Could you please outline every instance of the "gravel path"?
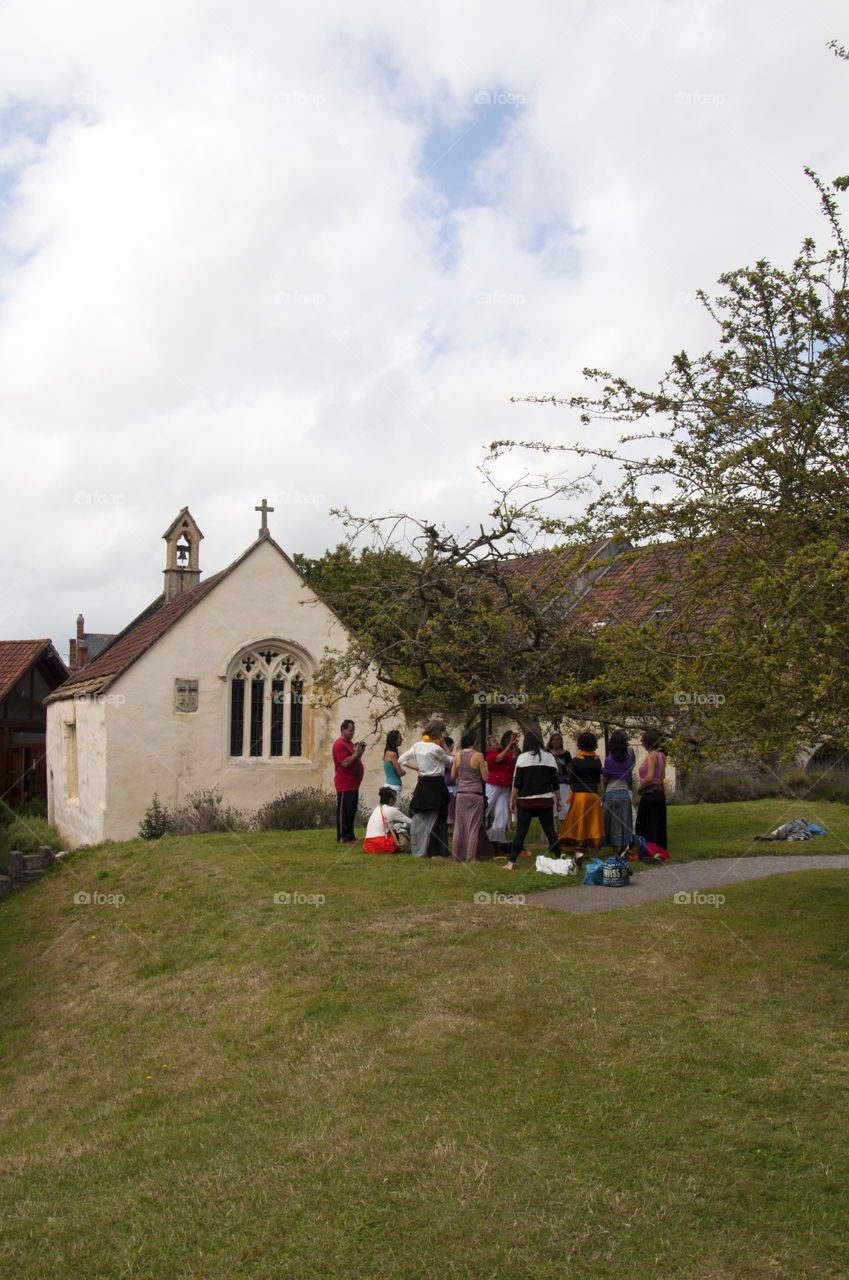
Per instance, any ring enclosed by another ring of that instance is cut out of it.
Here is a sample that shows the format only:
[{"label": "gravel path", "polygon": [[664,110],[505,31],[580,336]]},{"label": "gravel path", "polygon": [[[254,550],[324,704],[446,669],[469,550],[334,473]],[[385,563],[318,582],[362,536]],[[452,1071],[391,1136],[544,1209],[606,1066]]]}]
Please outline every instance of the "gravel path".
[{"label": "gravel path", "polygon": [[739,858],[717,859],[645,867],[641,864],[632,877],[630,885],[623,889],[581,885],[526,895],[526,905],[580,913],[596,913],[636,906],[647,902],[673,898],[676,894],[719,893],[726,886],[794,871],[810,869],[849,869],[849,855],[794,855],[787,854]]}]

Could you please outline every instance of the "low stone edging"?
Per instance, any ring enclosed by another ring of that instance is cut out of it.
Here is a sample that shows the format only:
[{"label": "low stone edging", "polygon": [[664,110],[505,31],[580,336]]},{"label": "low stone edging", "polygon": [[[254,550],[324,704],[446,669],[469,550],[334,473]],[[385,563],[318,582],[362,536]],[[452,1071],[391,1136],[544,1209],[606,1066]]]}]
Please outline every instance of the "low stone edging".
[{"label": "low stone edging", "polygon": [[8,871],[6,875],[0,875],[0,899],[5,898],[26,884],[36,880],[54,865],[56,861],[63,854],[56,855],[50,846],[40,846],[36,854],[26,854],[19,850],[11,850],[8,856]]}]

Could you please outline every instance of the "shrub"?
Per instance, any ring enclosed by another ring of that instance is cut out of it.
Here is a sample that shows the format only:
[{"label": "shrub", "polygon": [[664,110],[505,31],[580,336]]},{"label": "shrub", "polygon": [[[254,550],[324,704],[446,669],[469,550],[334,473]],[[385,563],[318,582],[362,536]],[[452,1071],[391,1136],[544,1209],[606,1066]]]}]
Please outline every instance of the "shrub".
[{"label": "shrub", "polygon": [[780,773],[770,772],[754,772],[744,768],[708,767],[691,772],[676,790],[674,803],[718,803],[769,798],[798,799],[816,799],[849,804],[849,773],[842,769],[817,769],[787,768]]},{"label": "shrub", "polygon": [[200,790],[189,795],[184,804],[175,811],[171,817],[170,832],[176,835],[206,834],[220,832],[246,831],[250,828],[251,822],[244,812],[229,805],[218,792],[211,790]]},{"label": "shrub", "polygon": [[58,831],[43,818],[35,817],[16,817],[8,828],[7,833],[8,848],[29,854],[36,853],[40,845],[49,845],[57,852],[61,847],[61,841]]},{"label": "shrub", "polygon": [[16,808],[14,812],[16,816],[23,818],[35,817],[47,819],[47,808],[46,801],[41,798],[35,797],[25,801]]},{"label": "shrub", "polygon": [[312,786],[281,794],[261,807],[256,814],[255,823],[258,830],[308,830],[328,828],[336,829],[336,795]]},{"label": "shrub", "polygon": [[752,773],[743,769],[709,768],[695,770],[688,775],[680,789],[679,801],[683,803],[719,803],[752,800],[784,795],[781,781],[776,775],[768,773]]},{"label": "shrub", "polygon": [[143,839],[151,841],[160,839],[170,832],[173,821],[173,817],[167,808],[160,803],[157,793],[155,793],[151,804],[145,814],[139,826],[139,836]]},{"label": "shrub", "polygon": [[795,770],[782,778],[786,795],[793,797],[815,799],[845,803],[849,803],[849,775],[842,768],[824,769],[813,768],[807,771]]},{"label": "shrub", "polygon": [[[355,826],[362,826],[366,828],[374,806],[364,806],[362,799],[359,804],[355,818]],[[402,812],[407,813],[408,807],[406,804],[399,804],[397,807],[401,808]],[[377,803],[377,798],[375,798],[375,806]],[[334,820],[334,828],[335,826],[335,818]]]}]

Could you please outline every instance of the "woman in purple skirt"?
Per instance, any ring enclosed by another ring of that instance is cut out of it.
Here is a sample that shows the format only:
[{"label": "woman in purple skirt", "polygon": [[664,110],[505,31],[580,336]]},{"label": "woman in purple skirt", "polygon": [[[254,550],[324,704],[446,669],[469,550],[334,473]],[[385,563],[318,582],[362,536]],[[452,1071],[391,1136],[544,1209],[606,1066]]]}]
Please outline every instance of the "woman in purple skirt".
[{"label": "woman in purple skirt", "polygon": [[470,862],[475,860],[479,839],[483,830],[486,799],[485,786],[489,773],[484,756],[475,747],[477,736],[475,729],[469,729],[462,735],[460,751],[455,755],[451,771],[457,785],[452,850],[452,859],[456,862]]}]

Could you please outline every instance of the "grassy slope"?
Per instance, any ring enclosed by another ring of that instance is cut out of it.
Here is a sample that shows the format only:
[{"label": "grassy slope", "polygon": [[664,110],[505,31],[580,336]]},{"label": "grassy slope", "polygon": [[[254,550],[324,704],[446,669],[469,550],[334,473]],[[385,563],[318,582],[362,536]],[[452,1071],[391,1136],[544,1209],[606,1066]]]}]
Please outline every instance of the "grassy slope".
[{"label": "grassy slope", "polygon": [[[789,853],[849,853],[849,805],[823,801],[791,801],[769,799],[745,803],[673,806],[669,810],[669,836],[672,855],[677,862],[704,858]],[[825,828],[827,834],[810,842],[765,844],[752,840],[754,835],[767,834],[792,818],[802,818]]]},{"label": "grassy slope", "polygon": [[[0,908],[2,1274],[26,1280],[329,1277],[540,1277],[832,1278],[849,1276],[845,1074],[849,1050],[847,872],[809,872],[727,889],[725,906],[678,908],[667,902],[593,918],[474,902],[476,893],[550,886],[532,872],[367,857],[321,833],[139,842],[85,852]],[[672,811],[672,849],[728,854],[737,835],[776,825],[785,809],[774,801]],[[124,894],[126,905],[75,907],[74,890]],[[324,895],[323,904],[274,905],[279,891]],[[817,810],[842,852],[838,805]]]}]

